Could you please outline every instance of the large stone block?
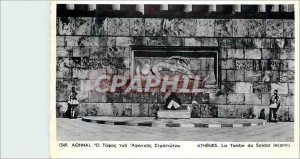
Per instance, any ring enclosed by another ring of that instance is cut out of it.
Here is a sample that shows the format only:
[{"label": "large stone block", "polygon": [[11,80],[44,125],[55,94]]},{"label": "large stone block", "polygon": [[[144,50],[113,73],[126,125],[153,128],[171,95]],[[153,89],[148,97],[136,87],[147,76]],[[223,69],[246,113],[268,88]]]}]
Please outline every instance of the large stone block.
[{"label": "large stone block", "polygon": [[245,81],[250,82],[257,82],[261,81],[261,71],[245,71]]},{"label": "large stone block", "polygon": [[94,88],[95,84],[93,80],[80,80],[80,90],[83,91],[89,91],[94,90]]},{"label": "large stone block", "polygon": [[72,78],[83,79],[88,80],[89,79],[88,74],[89,70],[84,70],[79,68],[75,68],[71,71],[73,71],[72,74]]},{"label": "large stone block", "polygon": [[94,116],[98,114],[99,110],[99,108],[98,108],[96,103],[79,103],[79,115],[77,116]]},{"label": "large stone block", "polygon": [[57,91],[61,91],[61,90],[67,93],[67,95],[69,95],[72,88],[73,87],[75,87],[75,89],[78,93],[80,91],[84,91],[85,90],[81,90],[80,84],[81,80],[77,79],[57,79],[57,84],[56,82],[57,86],[56,84]]},{"label": "large stone block", "polygon": [[253,83],[253,93],[270,93],[271,89],[271,87],[270,83],[259,83],[255,82],[257,83]]},{"label": "large stone block", "polygon": [[263,38],[253,38],[252,40],[253,44],[253,48],[257,48],[255,49],[260,48],[265,48],[264,45],[265,39]]},{"label": "large stone block", "polygon": [[88,17],[76,17],[75,24],[75,35],[91,35],[91,30],[92,18]]},{"label": "large stone block", "polygon": [[249,35],[249,31],[248,27],[249,23],[249,19],[234,19],[233,22],[233,37],[247,37]]},{"label": "large stone block", "polygon": [[189,63],[188,64],[188,68],[190,68],[192,70],[200,70],[200,64],[201,66],[200,60],[196,59],[191,59]]},{"label": "large stone block", "polygon": [[114,115],[113,108],[113,103],[97,103],[97,109],[98,107],[97,115],[104,116],[110,116]]},{"label": "large stone block", "polygon": [[282,70],[287,71],[291,71],[295,70],[295,64],[294,60],[282,60]]},{"label": "large stone block", "polygon": [[261,59],[261,49],[246,49],[244,50],[245,52],[245,59]]},{"label": "large stone block", "polygon": [[292,39],[286,39],[285,42],[285,48],[292,49],[296,48],[295,47],[295,39],[294,38]]},{"label": "large stone block", "polygon": [[186,46],[201,46],[201,43],[199,39],[197,38],[184,38],[185,47]]},{"label": "large stone block", "polygon": [[221,70],[221,80],[223,81],[227,81],[227,70]]},{"label": "large stone block", "polygon": [[104,37],[98,37],[100,38],[96,37],[86,36],[82,36],[79,38],[78,45],[79,46],[87,46],[96,47],[105,46],[106,42],[106,38]]},{"label": "large stone block", "polygon": [[141,45],[139,46],[144,45],[145,45],[145,40],[144,39],[146,38],[142,37],[133,36],[132,38],[131,36],[131,44],[134,45]]},{"label": "large stone block", "polygon": [[162,34],[162,23],[163,19],[159,18],[146,18],[145,21],[145,35],[148,36],[161,36]]},{"label": "large stone block", "polygon": [[145,37],[145,45],[148,46],[167,46],[168,44],[168,38],[166,37]]},{"label": "large stone block", "polygon": [[144,103],[149,103],[150,99],[150,93],[146,92],[142,92],[144,93],[141,93],[141,101],[139,102]]},{"label": "large stone block", "polygon": [[254,94],[247,93],[246,95],[245,93],[245,104],[252,105],[261,105],[261,100],[262,102],[261,98],[261,94],[255,93],[256,94],[252,93]]},{"label": "large stone block", "polygon": [[56,77],[58,78],[71,79],[72,75],[72,69],[64,66],[64,65],[59,64],[57,67],[56,73]]},{"label": "large stone block", "polygon": [[294,121],[294,115],[295,117],[294,111],[294,107],[292,106],[282,106],[278,109],[277,113],[278,121],[288,122],[289,121]]},{"label": "large stone block", "polygon": [[65,47],[57,46],[56,49],[56,53],[57,57],[71,57],[73,52],[73,47]]},{"label": "large stone block", "polygon": [[284,24],[282,19],[267,19],[266,22],[266,36],[269,37],[283,37],[283,32]]},{"label": "large stone block", "polygon": [[279,53],[274,49],[262,49],[262,59],[279,59]]},{"label": "large stone block", "polygon": [[145,19],[143,18],[131,18],[130,21],[130,36],[145,36]]},{"label": "large stone block", "polygon": [[192,101],[197,101],[197,103],[202,104],[209,104],[209,93],[194,93],[196,94],[192,94]]},{"label": "large stone block", "polygon": [[191,113],[191,117],[193,118],[197,118],[201,117],[201,108],[200,104],[191,104],[190,107],[191,112],[189,113]]},{"label": "large stone block", "polygon": [[266,105],[266,106],[270,105],[271,94],[269,93],[265,94],[262,94],[262,105]]},{"label": "large stone block", "polygon": [[56,45],[57,47],[61,46],[65,46],[65,36],[56,36]]},{"label": "large stone block", "polygon": [[65,41],[66,45],[64,46],[91,46],[95,47],[96,46],[100,46],[99,39],[98,37],[84,36],[66,36]]},{"label": "large stone block", "polygon": [[211,117],[216,118],[218,117],[218,107],[216,105],[212,104],[200,104],[200,117],[209,118]]},{"label": "large stone block", "polygon": [[66,115],[64,115],[67,110],[68,106],[67,102],[56,102],[56,117],[58,118],[62,118]]},{"label": "large stone block", "polygon": [[281,39],[283,38],[279,39],[271,39],[271,48],[278,49],[288,48],[287,47],[287,39]]},{"label": "large stone block", "polygon": [[71,53],[73,57],[85,57],[90,56],[90,52],[92,48],[95,48],[93,47],[79,47],[76,46],[72,47],[73,49],[69,51],[73,51]]},{"label": "large stone block", "polygon": [[294,71],[281,71],[280,74],[280,82],[294,82],[295,77],[294,76],[295,72],[294,74]]},{"label": "large stone block", "polygon": [[279,58],[282,59],[295,59],[295,53],[294,49],[280,49],[278,50],[279,56]]},{"label": "large stone block", "polygon": [[105,93],[101,93],[93,90],[91,91],[89,91],[88,96],[89,94],[88,98],[89,96],[89,102],[92,102],[90,103],[95,102],[106,102],[106,95]]},{"label": "large stone block", "polygon": [[236,48],[236,44],[238,39],[230,38],[218,38],[218,42],[219,44],[217,45],[223,48]]},{"label": "large stone block", "polygon": [[108,71],[104,68],[98,68],[100,69],[93,70],[89,70],[88,73],[88,78],[90,79],[94,79],[95,80],[99,78],[99,76],[106,74],[106,71]]},{"label": "large stone block", "polygon": [[280,105],[283,106],[294,106],[294,96],[292,95],[280,95]]},{"label": "large stone block", "polygon": [[113,92],[107,92],[106,94],[106,98],[107,102],[114,103],[120,103],[124,100],[123,99],[121,95],[121,93]]},{"label": "large stone block", "polygon": [[192,102],[192,98],[191,94],[185,93],[179,93],[178,96],[180,99],[183,105],[184,104],[191,104]]},{"label": "large stone block", "polygon": [[[132,55],[131,57],[131,52],[130,47],[125,47],[124,52],[124,58],[126,59],[127,58],[131,59]],[[125,63],[125,62],[124,61],[124,63]]]},{"label": "large stone block", "polygon": [[227,58],[236,58],[240,59],[244,58],[244,53],[243,49],[227,49]]},{"label": "large stone block", "polygon": [[155,104],[149,103],[148,108],[149,106],[149,111],[148,116],[153,117],[155,117],[157,112],[157,110],[162,110],[163,109],[161,104]]},{"label": "large stone block", "polygon": [[269,104],[268,104],[264,106],[253,106],[253,114],[257,117],[255,118],[262,119],[268,120],[269,116]]},{"label": "large stone block", "polygon": [[223,91],[223,93],[233,93],[235,90],[235,82],[222,81],[221,86],[221,91]]},{"label": "large stone block", "polygon": [[255,116],[253,106],[245,105],[218,105],[218,117],[223,118],[251,118],[249,119],[255,118]]},{"label": "large stone block", "polygon": [[124,57],[124,52],[126,48],[127,47],[119,46],[110,46],[112,47],[108,47],[107,46],[106,51],[107,56],[113,58],[111,57],[115,57],[119,58]]},{"label": "large stone block", "polygon": [[233,33],[233,27],[232,29],[233,20],[229,19],[216,19],[215,22],[215,37],[232,37]]},{"label": "large stone block", "polygon": [[149,112],[148,103],[146,104],[145,102],[144,104],[140,103],[133,103],[132,106],[132,116],[138,116],[143,117],[148,116]]},{"label": "large stone block", "polygon": [[122,92],[121,94],[123,101],[123,103],[131,103],[132,102],[132,98],[131,93],[127,92],[129,93]]},{"label": "large stone block", "polygon": [[241,82],[245,81],[245,77],[244,70],[227,70],[227,81],[236,81]]},{"label": "large stone block", "polygon": [[141,101],[141,93],[133,92],[131,94],[133,104],[134,103],[140,103]]},{"label": "large stone block", "polygon": [[200,44],[200,46],[210,46],[208,47],[212,46],[210,47],[214,46],[214,47],[218,46],[218,39],[216,38],[199,38]]},{"label": "large stone block", "polygon": [[128,46],[132,45],[132,38],[128,37],[116,37],[116,46],[128,47]]},{"label": "large stone block", "polygon": [[253,48],[258,48],[256,49],[265,48],[271,48],[271,40],[266,38],[252,38]]},{"label": "large stone block", "polygon": [[78,93],[77,96],[79,102],[82,103],[90,101],[89,100],[89,92],[87,91],[78,91],[80,92],[76,92]]},{"label": "large stone block", "polygon": [[236,48],[241,49],[252,49],[266,47],[264,48],[269,48],[271,47],[270,40],[268,39],[261,39],[257,40],[259,39],[249,38],[237,38],[236,40],[235,38],[236,44]]},{"label": "large stone block", "polygon": [[288,86],[288,90],[289,88],[288,93],[293,95],[294,93],[295,86],[294,83],[289,83]]},{"label": "large stone block", "polygon": [[214,31],[215,19],[197,19],[196,36],[203,37],[214,37]]},{"label": "large stone block", "polygon": [[[107,57],[106,48],[106,47],[101,46],[99,47],[90,47],[89,51],[90,49],[89,56],[92,57],[103,58]],[[81,56],[88,56],[87,54],[83,54],[82,52]]]},{"label": "large stone block", "polygon": [[98,17],[96,18],[92,18],[91,33],[91,35],[107,35],[107,19],[103,17]]},{"label": "large stone block", "polygon": [[295,25],[294,20],[289,19],[285,19],[283,20],[284,24],[284,28],[283,33],[284,33],[284,37],[288,37],[292,38],[294,37],[295,29]]},{"label": "large stone block", "polygon": [[235,64],[234,60],[230,59],[226,59],[228,60],[222,60],[221,63],[221,68],[224,69],[235,69]]},{"label": "large stone block", "polygon": [[71,58],[57,58],[56,75],[57,78],[71,79],[72,75],[72,67],[74,67],[74,65],[70,59]]},{"label": "large stone block", "polygon": [[250,82],[236,82],[235,91],[235,93],[252,93],[253,89],[252,83]]},{"label": "large stone block", "polygon": [[281,70],[282,68],[282,60],[261,60],[261,69],[264,70]]},{"label": "large stone block", "polygon": [[250,19],[249,22],[248,26],[249,30],[249,36],[252,37],[264,37],[266,34],[265,27],[266,29],[265,20],[263,19]]},{"label": "large stone block", "polygon": [[151,90],[150,96],[149,103],[159,103],[158,100],[158,95],[159,95],[157,90],[153,89],[154,90]]},{"label": "large stone block", "polygon": [[75,24],[76,18],[72,17],[60,17],[58,22],[59,23],[58,26],[58,35],[75,35]]},{"label": "large stone block", "polygon": [[210,93],[209,96],[210,101],[208,102],[211,104],[226,104],[226,94],[221,94],[221,95],[214,93]]},{"label": "large stone block", "polygon": [[274,90],[278,90],[278,94],[288,94],[288,83],[271,83],[271,91],[273,94]]},{"label": "large stone block", "polygon": [[196,27],[197,22],[196,19],[164,19],[163,22],[163,27],[162,25],[163,31],[163,35],[166,36],[195,36],[196,32]]},{"label": "large stone block", "polygon": [[253,65],[254,61],[252,60],[237,60],[235,61],[235,65],[236,67],[234,68],[241,70],[253,70],[254,66],[253,68],[254,63]]},{"label": "large stone block", "polygon": [[227,95],[227,104],[245,104],[245,94],[231,94],[231,93]]},{"label": "large stone block", "polygon": [[113,103],[111,104],[113,115],[116,116],[132,116],[132,104],[130,103]]},{"label": "large stone block", "polygon": [[116,37],[107,37],[106,46],[116,46]]},{"label": "large stone block", "polygon": [[79,45],[80,43],[79,39],[83,37],[79,36],[66,36],[65,39],[65,46],[81,46]]},{"label": "large stone block", "polygon": [[108,34],[108,35],[119,36],[129,36],[129,18],[107,18]]},{"label": "large stone block", "polygon": [[[167,40],[167,46],[184,46],[184,38],[179,38],[181,37],[177,38],[179,37],[168,37]],[[213,46],[213,43],[212,44]]]}]

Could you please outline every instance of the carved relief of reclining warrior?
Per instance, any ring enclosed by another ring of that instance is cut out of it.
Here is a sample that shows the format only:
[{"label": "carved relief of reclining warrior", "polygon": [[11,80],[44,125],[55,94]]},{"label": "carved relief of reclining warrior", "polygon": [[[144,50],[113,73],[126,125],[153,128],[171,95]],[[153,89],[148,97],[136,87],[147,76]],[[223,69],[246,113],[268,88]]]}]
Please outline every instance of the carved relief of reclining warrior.
[{"label": "carved relief of reclining warrior", "polygon": [[[188,76],[191,80],[194,80],[196,75],[189,69],[187,61],[187,58],[186,58],[179,56],[172,56],[162,62],[160,62],[156,63],[151,66],[148,65],[150,64],[142,64],[142,66],[141,71],[139,66],[137,66],[136,70],[136,74],[141,77],[140,74],[141,73],[145,75],[149,74],[150,70],[152,74],[159,79],[162,79],[160,71],[164,70],[168,70],[172,72],[176,72],[181,73]],[[202,79],[202,83],[204,84],[209,78],[209,75],[208,75]],[[174,60],[176,61],[175,64],[170,61]]]}]

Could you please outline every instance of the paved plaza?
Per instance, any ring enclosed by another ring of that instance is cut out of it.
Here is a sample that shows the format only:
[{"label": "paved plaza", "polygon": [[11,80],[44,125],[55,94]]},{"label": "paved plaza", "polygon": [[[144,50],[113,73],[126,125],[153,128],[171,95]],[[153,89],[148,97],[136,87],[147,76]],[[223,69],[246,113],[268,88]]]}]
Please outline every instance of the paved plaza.
[{"label": "paved plaza", "polygon": [[[75,119],[57,118],[57,140],[62,141],[134,141],[212,141],[245,142],[272,142],[270,141],[279,142],[290,142],[294,140],[294,122],[267,123],[266,125],[243,127],[199,128],[191,127],[156,127],[134,126],[117,125],[101,124],[82,121],[82,118]],[[227,123],[235,121],[241,123],[241,119],[233,120],[235,119],[215,119],[204,119],[208,122],[213,123],[217,123],[221,121]]]}]

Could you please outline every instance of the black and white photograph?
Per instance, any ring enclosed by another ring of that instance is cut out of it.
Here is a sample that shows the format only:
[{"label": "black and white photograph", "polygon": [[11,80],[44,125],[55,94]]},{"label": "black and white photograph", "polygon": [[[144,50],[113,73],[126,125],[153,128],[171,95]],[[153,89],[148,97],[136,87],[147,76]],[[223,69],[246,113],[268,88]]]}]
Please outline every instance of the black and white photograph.
[{"label": "black and white photograph", "polygon": [[300,152],[300,81],[300,49],[299,45],[300,25],[300,0],[294,0],[167,0],[72,0],[0,0],[0,56],[1,62],[0,101],[0,158],[299,158]]},{"label": "black and white photograph", "polygon": [[57,141],[200,141],[223,142],[294,142],[295,100],[295,4],[278,3],[254,4],[185,4],[183,0],[181,4],[114,4],[62,3],[56,4],[55,53],[55,104],[50,106],[55,107],[55,125]]}]

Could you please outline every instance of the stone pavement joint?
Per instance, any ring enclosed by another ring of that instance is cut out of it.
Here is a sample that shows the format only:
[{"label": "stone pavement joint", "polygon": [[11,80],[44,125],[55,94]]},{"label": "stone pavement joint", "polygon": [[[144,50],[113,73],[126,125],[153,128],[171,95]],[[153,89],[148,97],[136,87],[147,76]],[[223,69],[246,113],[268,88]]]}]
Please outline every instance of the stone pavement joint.
[{"label": "stone pavement joint", "polygon": [[[129,120],[131,118],[126,118],[122,119],[121,117],[109,117],[111,118],[104,120],[100,118],[102,117],[84,117],[83,116],[82,121],[101,124],[115,125],[136,126],[157,127],[184,127],[205,128],[219,128],[230,127],[228,128],[240,127],[261,126],[266,124],[266,122],[262,120],[256,121],[258,120],[253,120],[253,122],[249,122],[248,121],[252,119],[244,120],[247,121],[247,122],[241,123],[235,123],[235,120],[229,119],[222,119],[225,120],[232,120],[231,123],[225,123],[227,122],[221,123],[216,122],[212,123],[208,123],[196,122],[197,119],[191,119],[180,120],[176,119],[176,120],[169,119],[165,124],[163,120],[162,121],[158,121],[153,119],[153,121],[148,121],[150,120],[144,121],[139,121],[134,119],[143,119],[141,118],[133,118]],[[205,120],[210,120],[212,121],[216,119],[212,118],[211,119],[207,119]],[[197,120],[201,120],[201,118],[200,118]],[[236,121],[240,121],[242,120],[238,120]]]}]

